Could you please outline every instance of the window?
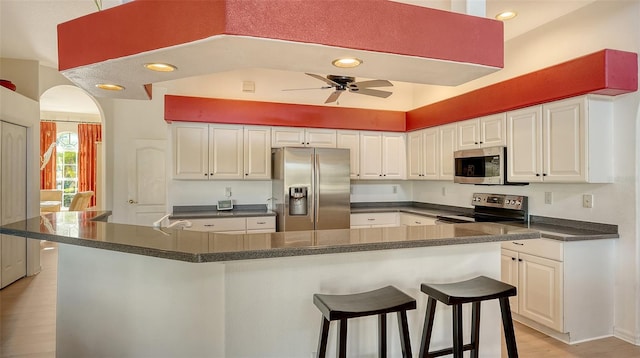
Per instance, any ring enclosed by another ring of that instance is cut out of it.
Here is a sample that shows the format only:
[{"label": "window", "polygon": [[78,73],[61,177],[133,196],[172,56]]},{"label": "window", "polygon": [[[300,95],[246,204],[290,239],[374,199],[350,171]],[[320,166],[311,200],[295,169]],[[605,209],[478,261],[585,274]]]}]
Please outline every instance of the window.
[{"label": "window", "polygon": [[63,132],[58,134],[56,152],[56,188],[63,190],[63,201],[62,206],[68,208],[74,195],[77,193],[78,189],[77,161],[78,157],[78,137],[76,133],[68,132]]}]

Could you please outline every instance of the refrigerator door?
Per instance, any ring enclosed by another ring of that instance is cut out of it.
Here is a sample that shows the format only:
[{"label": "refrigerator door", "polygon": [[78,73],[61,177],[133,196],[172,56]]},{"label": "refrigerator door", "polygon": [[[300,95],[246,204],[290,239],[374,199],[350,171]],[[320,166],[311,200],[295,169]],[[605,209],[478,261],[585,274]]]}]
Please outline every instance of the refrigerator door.
[{"label": "refrigerator door", "polygon": [[314,202],[316,222],[315,227],[316,230],[336,229],[346,229],[350,228],[350,154],[348,149],[315,148],[315,175],[314,180],[316,189]]},{"label": "refrigerator door", "polygon": [[313,148],[283,148],[283,178],[283,184],[284,208],[283,212],[278,214],[282,216],[280,231],[291,231],[314,230],[314,210],[313,201],[315,197],[313,194],[315,189],[313,184],[314,174],[314,152]]}]

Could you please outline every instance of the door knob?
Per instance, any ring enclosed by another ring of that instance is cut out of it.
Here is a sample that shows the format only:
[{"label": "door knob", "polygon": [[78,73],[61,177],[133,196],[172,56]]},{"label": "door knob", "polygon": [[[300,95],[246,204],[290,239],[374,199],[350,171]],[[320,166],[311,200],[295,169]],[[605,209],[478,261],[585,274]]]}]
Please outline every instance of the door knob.
[{"label": "door knob", "polygon": [[129,199],[128,203],[131,204],[136,204],[139,202],[132,200],[134,199]]}]

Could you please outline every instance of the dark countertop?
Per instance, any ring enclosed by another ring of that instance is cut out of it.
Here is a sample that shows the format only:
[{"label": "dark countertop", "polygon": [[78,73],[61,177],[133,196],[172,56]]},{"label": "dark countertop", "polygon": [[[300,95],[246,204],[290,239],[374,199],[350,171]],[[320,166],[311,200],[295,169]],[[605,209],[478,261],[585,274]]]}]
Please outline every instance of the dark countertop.
[{"label": "dark countertop", "polygon": [[266,205],[258,204],[253,205],[235,205],[233,210],[226,210],[218,211],[216,205],[198,206],[174,206],[172,214],[168,220],[200,219],[213,218],[240,217],[251,217],[272,216],[276,216],[275,212],[268,210]]},{"label": "dark countertop", "polygon": [[383,228],[330,230],[234,235],[170,229],[156,229],[149,227],[102,222],[108,213],[102,212],[85,211],[51,213],[0,227],[0,233],[81,246],[196,263],[269,258],[396,249],[534,239],[541,237],[538,232],[524,228],[492,223],[479,223],[415,226]]},{"label": "dark countertop", "polygon": [[[619,238],[617,225],[578,221],[573,220],[530,215],[530,222],[527,224],[515,224],[507,222],[501,223],[507,225],[535,230],[541,232],[541,237],[561,241],[576,241]],[[429,217],[446,216],[472,213],[473,209],[452,207],[419,203],[393,203],[389,204],[385,203],[359,203],[352,206],[351,213],[370,213],[397,212],[414,214]]]}]

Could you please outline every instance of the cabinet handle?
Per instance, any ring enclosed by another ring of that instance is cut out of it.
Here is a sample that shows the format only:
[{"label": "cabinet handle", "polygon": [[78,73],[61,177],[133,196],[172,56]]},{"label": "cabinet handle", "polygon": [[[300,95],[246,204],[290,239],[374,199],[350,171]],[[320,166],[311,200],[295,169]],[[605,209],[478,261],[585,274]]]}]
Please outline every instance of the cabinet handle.
[{"label": "cabinet handle", "polygon": [[250,174],[246,173],[245,172],[245,176],[248,176]]},{"label": "cabinet handle", "polygon": [[417,221],[413,222],[416,224],[423,224],[421,222]]},{"label": "cabinet handle", "polygon": [[209,173],[210,176],[213,176],[213,173]]},{"label": "cabinet handle", "polygon": [[547,174],[545,173],[543,173],[543,176],[547,176]]},{"label": "cabinet handle", "polygon": [[258,225],[262,225],[266,224],[266,222],[257,222]]},{"label": "cabinet handle", "polygon": [[369,218],[366,220],[371,221],[375,221],[375,218]]},{"label": "cabinet handle", "polygon": [[475,142],[476,145],[480,143],[479,142]]},{"label": "cabinet handle", "polygon": [[520,262],[524,261],[522,259],[518,259],[519,263]]},{"label": "cabinet handle", "polygon": [[479,144],[483,144],[485,142],[480,141]]},{"label": "cabinet handle", "polygon": [[383,174],[383,176],[386,176],[386,174]]},{"label": "cabinet handle", "polygon": [[214,224],[206,224],[203,226],[208,227],[213,227],[216,225]]},{"label": "cabinet handle", "polygon": [[516,258],[514,257],[510,258],[514,261],[516,261]]},{"label": "cabinet handle", "polygon": [[204,176],[208,176],[208,173],[204,173]]},{"label": "cabinet handle", "polygon": [[513,242],[512,241],[513,244],[521,246],[525,246],[524,245],[523,243]]},{"label": "cabinet handle", "polygon": [[539,177],[541,175],[538,173],[536,173],[536,176]]}]

